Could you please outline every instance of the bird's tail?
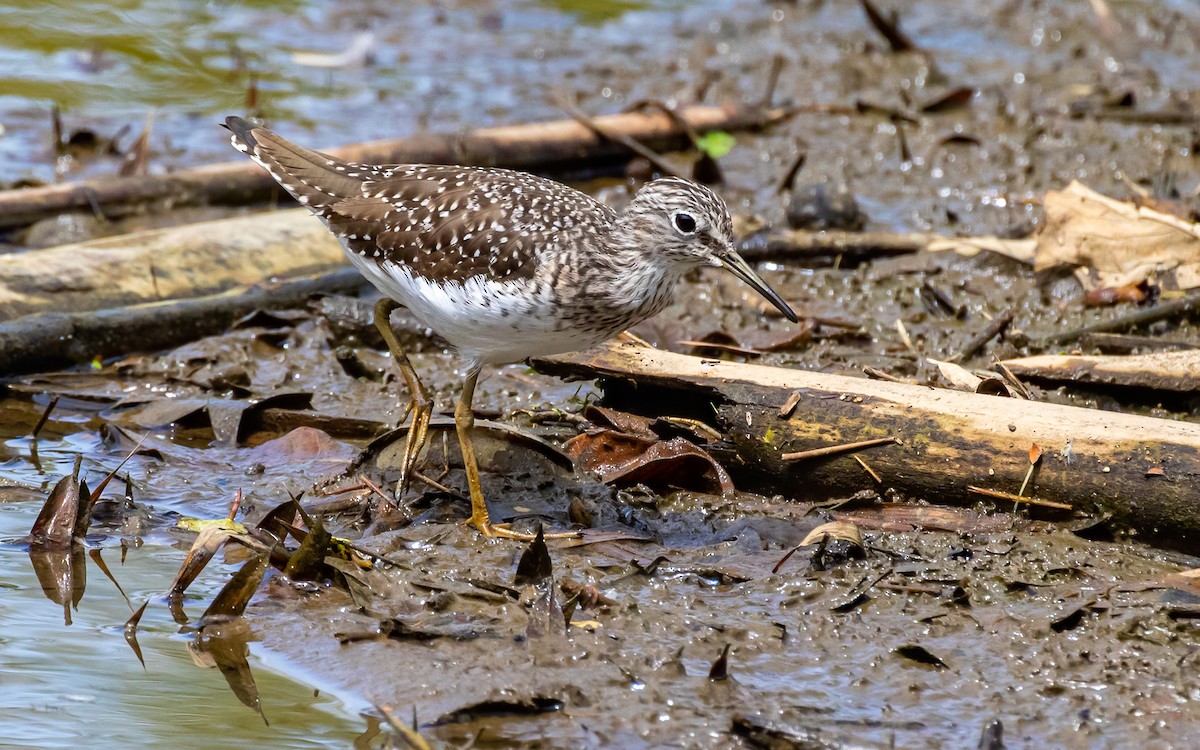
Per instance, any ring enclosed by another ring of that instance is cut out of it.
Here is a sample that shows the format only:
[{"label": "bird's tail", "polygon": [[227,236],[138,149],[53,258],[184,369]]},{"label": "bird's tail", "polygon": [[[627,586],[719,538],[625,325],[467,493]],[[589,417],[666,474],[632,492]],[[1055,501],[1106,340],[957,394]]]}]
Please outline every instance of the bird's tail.
[{"label": "bird's tail", "polygon": [[361,195],[361,183],[373,176],[367,169],[297,145],[240,117],[229,116],[223,125],[232,133],[231,143],[236,148],[249,156],[262,167],[299,202],[319,214],[345,198]]}]

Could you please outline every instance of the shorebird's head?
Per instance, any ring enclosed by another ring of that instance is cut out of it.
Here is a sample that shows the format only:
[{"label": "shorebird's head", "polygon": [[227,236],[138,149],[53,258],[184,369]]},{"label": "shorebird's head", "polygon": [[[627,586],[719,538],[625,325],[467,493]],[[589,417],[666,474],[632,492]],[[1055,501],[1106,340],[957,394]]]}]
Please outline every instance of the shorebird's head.
[{"label": "shorebird's head", "polygon": [[777,293],[767,285],[736,251],[731,217],[724,201],[708,187],[680,178],[670,177],[652,181],[641,188],[622,214],[623,223],[637,236],[636,245],[660,258],[687,268],[709,266],[725,268],[741,279],[770,302],[790,321],[797,322],[796,315]]}]

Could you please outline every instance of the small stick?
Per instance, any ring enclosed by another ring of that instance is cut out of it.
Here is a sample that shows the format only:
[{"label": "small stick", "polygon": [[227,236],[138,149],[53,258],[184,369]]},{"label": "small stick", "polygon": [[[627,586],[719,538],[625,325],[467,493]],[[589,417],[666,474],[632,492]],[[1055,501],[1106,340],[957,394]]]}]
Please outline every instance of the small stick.
[{"label": "small stick", "polygon": [[982,495],[996,499],[1003,500],[1012,501],[1016,503],[1025,503],[1038,506],[1064,510],[1073,510],[1073,506],[1062,503],[1017,495],[1010,493],[997,490],[992,490],[975,486],[968,486],[967,490],[972,493]]},{"label": "small stick", "polygon": [[1003,333],[1011,324],[1014,318],[1014,311],[1009,310],[994,320],[979,334],[967,343],[961,352],[949,358],[950,362],[959,362],[968,360],[975,355],[993,338]]},{"label": "small stick", "polygon": [[893,437],[875,439],[816,449],[782,454],[780,458],[786,461],[798,461],[830,456],[840,455],[882,445],[898,444],[899,440]]},{"label": "small stick", "polygon": [[709,425],[697,419],[683,417],[665,416],[660,418],[663,422],[690,430],[703,435],[713,441],[721,440],[724,436],[720,432]]},{"label": "small stick", "polygon": [[880,380],[889,382],[904,383],[908,383],[908,381],[873,367],[865,366],[862,371],[871,379]]},{"label": "small stick", "polygon": [[614,132],[598,124],[596,120],[579,108],[564,99],[560,98],[555,102],[561,110],[573,119],[590,130],[597,136],[603,140],[618,144],[645,158],[663,175],[677,177],[681,176],[682,171],[671,164],[663,157],[641,143],[628,136],[618,132]]},{"label": "small stick", "polygon": [[996,362],[993,368],[1012,389],[1024,400],[1033,400],[1032,395],[1027,388],[1015,375],[1008,367],[1001,362]]},{"label": "small stick", "polygon": [[786,418],[790,416],[798,404],[801,398],[801,391],[797,390],[791,393],[783,405],[779,408],[778,416],[782,418]]},{"label": "small stick", "polygon": [[337,495],[360,490],[369,490],[366,484],[360,481],[351,485],[339,487],[328,487],[317,490],[314,494],[321,496],[328,496]]},{"label": "small stick", "polygon": [[1017,495],[1023,496],[1024,492],[1033,473],[1040,461],[1042,456],[1040,447],[1034,442],[1029,452],[1029,459],[1030,465],[1020,489]]},{"label": "small stick", "polygon": [[1185,297],[1108,321],[1101,322],[1039,339],[1033,343],[1044,347],[1071,342],[1088,333],[1109,332],[1130,327],[1145,325],[1178,315],[1182,316],[1200,310],[1200,291]]},{"label": "small stick", "polygon": [[654,348],[647,341],[631,331],[627,330],[620,333],[617,338],[646,348]]},{"label": "small stick", "polygon": [[903,322],[900,318],[897,318],[895,322],[895,327],[905,347],[915,354],[920,354],[920,353],[915,346]]},{"label": "small stick", "polygon": [[420,481],[437,490],[456,498],[465,499],[462,494],[419,472],[414,472],[414,477]]},{"label": "small stick", "polygon": [[234,521],[243,499],[243,490],[239,487],[236,491],[228,513],[228,521]]},{"label": "small stick", "polygon": [[760,106],[765,108],[770,107],[774,99],[779,78],[786,61],[783,55],[778,53],[772,58],[771,66],[768,73],[766,89],[760,102]]},{"label": "small stick", "polygon": [[387,503],[398,509],[403,510],[399,504],[393,498],[388,496],[383,490],[364,475],[360,475],[361,482],[374,493],[377,494]]},{"label": "small stick", "polygon": [[878,474],[859,456],[856,454],[851,454],[852,458],[859,463],[862,468],[872,477],[877,484],[881,484],[882,480]]},{"label": "small stick", "polygon": [[52,412],[55,408],[59,401],[59,396],[55,394],[51,399],[45,410],[32,430],[32,437],[36,440],[40,431],[48,420]]}]

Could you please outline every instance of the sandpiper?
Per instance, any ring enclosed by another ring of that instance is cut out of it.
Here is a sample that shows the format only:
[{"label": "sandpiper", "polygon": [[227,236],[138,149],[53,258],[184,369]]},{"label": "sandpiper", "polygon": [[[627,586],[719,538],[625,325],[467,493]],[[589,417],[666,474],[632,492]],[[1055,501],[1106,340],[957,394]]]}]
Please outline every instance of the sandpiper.
[{"label": "sandpiper", "polygon": [[707,187],[676,177],[658,179],[643,186],[621,213],[562,183],[505,169],[433,165],[371,165],[346,162],[294,144],[237,116],[225,119],[233,145],[267,170],[286,191],[323,221],[340,242],[350,260],[385,297],[375,307],[375,320],[409,388],[411,420],[403,452],[400,487],[406,487],[425,439],[433,404],[392,331],[389,317],[397,302],[455,347],[465,361],[466,374],[455,412],[456,430],[467,475],[472,508],[471,523],[486,536],[527,537],[490,522],[471,441],[473,392],[482,367],[588,348],[660,312],[672,301],[677,281],[691,269],[707,266],[726,268],[766,298],[793,323],[798,319],[790,308],[736,252],[730,214],[723,200]]}]

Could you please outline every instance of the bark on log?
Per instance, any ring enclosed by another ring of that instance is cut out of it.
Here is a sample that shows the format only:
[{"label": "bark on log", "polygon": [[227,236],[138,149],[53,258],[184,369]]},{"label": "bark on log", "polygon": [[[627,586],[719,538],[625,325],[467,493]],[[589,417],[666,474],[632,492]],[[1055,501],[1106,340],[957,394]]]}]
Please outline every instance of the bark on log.
[{"label": "bark on log", "polygon": [[[0,192],[0,228],[20,227],[68,211],[97,211],[111,219],[153,206],[216,205],[240,205],[282,196],[271,176],[245,158],[226,163],[182,170],[171,174],[108,178]],[[571,119],[550,122],[482,129],[469,134],[423,135],[325,149],[328,153],[350,161],[380,163],[433,163],[507,167],[547,173],[561,172],[588,164],[628,160],[630,154],[625,147],[598,137],[591,129]],[[596,117],[595,122],[609,132],[619,132],[657,151],[667,151],[690,147],[686,133],[661,111]],[[787,116],[786,110],[709,107],[689,107],[678,114],[697,132],[764,128]],[[221,132],[214,121],[214,135]]]},{"label": "bark on log", "polygon": [[88,242],[0,256],[0,321],[39,312],[79,312],[211,294],[272,278],[322,273],[343,267],[346,263],[341,247],[325,227],[304,208],[127,234]]},{"label": "bark on log", "polygon": [[[892,489],[909,497],[945,503],[975,504],[980,498],[967,492],[970,485],[1017,494],[1029,469],[1029,449],[1036,443],[1043,452],[1025,495],[1069,504],[1079,513],[1103,515],[1153,541],[1193,553],[1200,548],[1200,425],[1124,414],[803,371],[702,359],[624,344],[612,344],[588,352],[535,360],[537,369],[552,374],[601,379],[608,400],[618,408],[660,416],[668,413],[714,421],[732,446],[725,464],[747,487],[795,496],[848,494],[865,488]],[[873,449],[862,456],[884,481],[877,487],[860,465],[849,457],[799,462],[782,461],[781,454],[881,437],[897,437],[901,444]],[[779,410],[799,393],[794,409],[785,417]]]},{"label": "bark on log", "polygon": [[43,312],[0,323],[0,374],[8,376],[24,372],[53,369],[89,362],[95,357],[107,357],[138,351],[152,351],[171,347],[224,331],[237,319],[257,309],[277,309],[301,305],[312,295],[323,293],[346,293],[361,287],[364,281],[356,269],[346,268],[324,275],[289,279],[276,284],[260,284],[200,297],[84,312]]}]

